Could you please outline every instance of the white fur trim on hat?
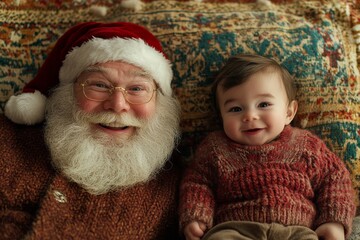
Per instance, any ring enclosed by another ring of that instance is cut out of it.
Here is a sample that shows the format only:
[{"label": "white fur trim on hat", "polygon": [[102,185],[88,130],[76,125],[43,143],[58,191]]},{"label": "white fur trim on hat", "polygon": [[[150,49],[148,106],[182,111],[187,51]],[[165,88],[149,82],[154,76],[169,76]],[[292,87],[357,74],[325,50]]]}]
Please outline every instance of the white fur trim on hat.
[{"label": "white fur trim on hat", "polygon": [[11,120],[16,123],[21,124],[31,125],[39,123],[44,120],[45,112],[45,107],[46,97],[36,90],[34,93],[23,93],[19,95],[15,95],[10,97],[5,106],[4,114]]},{"label": "white fur trim on hat", "polygon": [[173,75],[170,62],[165,56],[154,48],[145,43],[142,39],[130,38],[122,38],[116,37],[109,39],[93,38],[79,47],[75,47],[72,51],[67,54],[60,70],[59,76],[60,84],[73,82],[87,67],[99,63],[103,63],[111,61],[123,61],[141,68],[150,74],[160,87],[165,95],[172,95],[171,82]]}]

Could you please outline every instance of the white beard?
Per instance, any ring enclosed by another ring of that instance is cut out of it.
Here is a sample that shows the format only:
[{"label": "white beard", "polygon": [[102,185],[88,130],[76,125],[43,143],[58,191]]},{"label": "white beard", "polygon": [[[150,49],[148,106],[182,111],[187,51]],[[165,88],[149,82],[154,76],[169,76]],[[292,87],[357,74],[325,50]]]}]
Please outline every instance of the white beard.
[{"label": "white beard", "polygon": [[[158,173],[170,156],[179,138],[179,117],[180,107],[176,99],[157,94],[156,113],[149,119],[140,120],[123,114],[102,113],[92,116],[79,110],[74,102],[73,85],[71,84],[56,89],[48,100],[47,107],[47,124],[45,128],[45,139],[51,153],[53,164],[56,168],[69,179],[79,184],[89,192],[93,194],[102,194],[117,189],[131,186],[135,184],[148,181]],[[138,126],[134,135],[128,139],[115,138],[90,129],[90,123],[107,121],[112,122],[116,120],[125,124]]]}]

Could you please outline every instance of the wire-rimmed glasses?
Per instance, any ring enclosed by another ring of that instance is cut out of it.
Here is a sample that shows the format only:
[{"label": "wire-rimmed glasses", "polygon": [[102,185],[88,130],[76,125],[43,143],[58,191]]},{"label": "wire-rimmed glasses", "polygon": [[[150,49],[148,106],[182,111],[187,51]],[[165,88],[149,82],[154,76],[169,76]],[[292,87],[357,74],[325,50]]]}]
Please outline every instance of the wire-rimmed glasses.
[{"label": "wire-rimmed glasses", "polygon": [[143,104],[148,103],[152,99],[154,94],[157,90],[153,83],[148,81],[140,82],[133,82],[129,83],[126,87],[113,86],[110,82],[103,80],[88,79],[84,82],[79,84],[83,87],[83,93],[86,98],[90,100],[99,102],[107,100],[112,95],[115,90],[121,91],[124,97],[128,103],[135,104]]}]

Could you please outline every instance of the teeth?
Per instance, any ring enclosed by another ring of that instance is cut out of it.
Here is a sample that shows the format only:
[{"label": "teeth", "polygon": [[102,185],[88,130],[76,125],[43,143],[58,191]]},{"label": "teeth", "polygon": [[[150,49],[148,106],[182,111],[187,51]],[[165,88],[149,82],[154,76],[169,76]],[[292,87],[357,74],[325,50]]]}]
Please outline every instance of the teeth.
[{"label": "teeth", "polygon": [[101,125],[114,128],[122,128],[128,126],[120,123],[113,122],[111,123],[101,123]]}]

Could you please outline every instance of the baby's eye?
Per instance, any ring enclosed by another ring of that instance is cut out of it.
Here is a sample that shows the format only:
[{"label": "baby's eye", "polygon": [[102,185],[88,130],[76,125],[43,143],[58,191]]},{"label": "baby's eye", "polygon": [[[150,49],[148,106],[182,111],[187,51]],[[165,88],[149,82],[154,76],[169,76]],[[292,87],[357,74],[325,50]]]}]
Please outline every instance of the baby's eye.
[{"label": "baby's eye", "polygon": [[229,110],[229,112],[238,112],[242,111],[242,108],[240,107],[231,107]]},{"label": "baby's eye", "polygon": [[261,102],[258,106],[261,108],[265,108],[271,106],[271,104],[267,102]]}]

